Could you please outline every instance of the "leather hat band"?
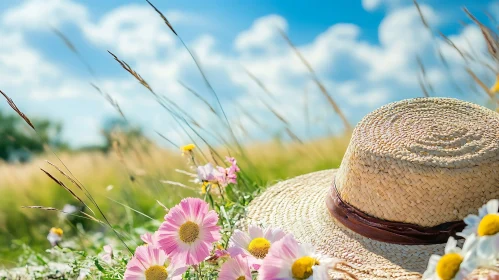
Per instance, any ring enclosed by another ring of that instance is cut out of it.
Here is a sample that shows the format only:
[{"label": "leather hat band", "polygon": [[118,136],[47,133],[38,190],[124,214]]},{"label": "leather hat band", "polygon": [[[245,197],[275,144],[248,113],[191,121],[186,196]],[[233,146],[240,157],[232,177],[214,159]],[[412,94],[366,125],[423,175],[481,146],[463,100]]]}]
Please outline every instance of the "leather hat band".
[{"label": "leather hat band", "polygon": [[344,202],[341,198],[334,183],[333,183],[326,201],[329,210],[333,217],[346,227],[351,230],[365,237],[379,241],[389,243],[405,245],[422,245],[446,243],[449,237],[463,230],[466,224],[462,221],[447,222],[433,227],[425,227],[408,223],[387,221],[371,216]]}]

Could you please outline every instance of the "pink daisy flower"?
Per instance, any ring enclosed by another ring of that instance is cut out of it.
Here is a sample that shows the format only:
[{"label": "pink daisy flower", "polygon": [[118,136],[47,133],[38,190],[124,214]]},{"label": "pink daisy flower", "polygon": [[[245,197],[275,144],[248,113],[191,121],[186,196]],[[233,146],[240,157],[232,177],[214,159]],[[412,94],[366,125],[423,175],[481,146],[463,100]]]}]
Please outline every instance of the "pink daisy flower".
[{"label": "pink daisy flower", "polygon": [[221,167],[217,166],[218,172],[216,175],[218,181],[221,186],[224,187],[231,183],[236,185],[237,181],[237,174],[240,170],[241,169],[237,166],[237,162],[235,158],[231,157],[226,157],[226,159],[231,165],[230,167],[226,168]]},{"label": "pink daisy flower", "polygon": [[296,279],[321,280],[329,280],[328,271],[334,264],[333,259],[326,258],[316,253],[313,247],[308,244],[299,244],[291,234],[288,234],[272,246],[259,271],[259,279],[263,280],[268,279],[293,280]]},{"label": "pink daisy flower", "polygon": [[258,270],[263,260],[266,256],[273,244],[283,238],[285,234],[281,229],[273,229],[269,227],[263,229],[255,225],[250,225],[248,229],[248,233],[239,230],[235,230],[230,240],[231,247],[228,250],[231,256],[241,255],[248,258],[248,260],[252,269]]},{"label": "pink daisy flower", "polygon": [[246,259],[245,259],[240,255],[236,257],[229,260],[222,265],[219,275],[219,280],[252,280],[251,272]]},{"label": "pink daisy flower", "polygon": [[137,247],[134,257],[128,262],[124,277],[125,280],[160,280],[181,279],[182,275],[187,269],[187,267],[180,267],[168,262],[167,254],[157,247],[144,245]]},{"label": "pink daisy flower", "polygon": [[158,233],[157,231],[153,233],[146,233],[140,236],[141,240],[145,242],[148,245],[158,246]]},{"label": "pink daisy flower", "polygon": [[194,265],[199,263],[209,256],[214,242],[220,240],[221,236],[219,232],[220,228],[217,224],[218,220],[218,216],[216,212],[209,209],[208,204],[203,200],[196,198],[186,198],[170,210],[158,231],[159,234],[158,239],[159,246],[176,262],[189,265]]},{"label": "pink daisy flower", "polygon": [[226,157],[226,159],[230,164],[231,162],[231,166],[230,169],[231,169],[235,172],[239,172],[240,170],[240,169],[237,165],[237,160],[233,157]]}]

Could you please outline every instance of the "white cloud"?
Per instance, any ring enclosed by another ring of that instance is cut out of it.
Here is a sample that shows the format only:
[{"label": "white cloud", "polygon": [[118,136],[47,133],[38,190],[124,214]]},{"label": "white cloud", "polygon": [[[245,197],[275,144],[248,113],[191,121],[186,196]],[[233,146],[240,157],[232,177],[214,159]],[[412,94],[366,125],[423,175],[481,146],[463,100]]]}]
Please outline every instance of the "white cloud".
[{"label": "white cloud", "polygon": [[307,59],[314,67],[314,69],[320,72],[325,72],[331,70],[330,68],[340,66],[337,63],[338,60],[348,55],[353,61],[355,54],[355,48],[359,46],[361,43],[358,38],[361,31],[359,27],[353,24],[342,24],[336,24],[330,27],[324,32],[318,35],[309,45],[303,46],[300,48]]},{"label": "white cloud", "polygon": [[[387,102],[404,98],[422,96],[417,84],[419,72],[415,57],[420,54],[427,65],[428,80],[441,90],[446,89],[446,75],[438,65],[433,55],[434,42],[422,24],[414,6],[390,10],[378,27],[379,44],[362,40],[362,29],[353,23],[334,24],[307,43],[297,45],[330,93],[352,122],[358,121],[361,116]],[[295,127],[303,126],[304,96],[306,89],[312,119],[319,119],[327,123],[341,123],[311,78],[309,72],[281,37],[277,28],[287,31],[288,22],[280,15],[270,15],[255,20],[249,28],[240,32],[232,43],[233,50],[227,51],[211,34],[201,34],[186,42],[199,60],[208,77],[219,94],[230,119],[241,123],[251,135],[262,135],[261,128],[246,116],[242,116],[236,105],[241,105],[271,131],[282,131],[283,127],[275,116],[262,104],[263,99]],[[178,84],[179,79],[194,88],[218,109],[215,100],[207,88],[189,55],[154,11],[147,5],[129,5],[118,7],[91,21],[86,8],[73,2],[52,0],[41,14],[53,17],[55,24],[61,25],[71,21],[80,27],[84,38],[104,52],[109,49],[128,62],[161,95],[166,96],[192,115],[203,127],[221,128],[220,120],[207,111],[203,104]],[[84,99],[78,112],[72,112],[86,124],[80,132],[73,126],[78,122],[72,119],[70,110],[62,110],[60,117],[71,118],[67,122],[72,128],[67,135],[74,138],[83,133],[87,135],[78,139],[93,139],[90,134],[96,135],[99,117],[114,113],[112,108],[92,90],[85,78],[73,73],[67,73],[61,66],[51,62],[38,50],[30,46],[24,40],[26,32],[42,24],[36,17],[23,20],[23,15],[29,15],[39,0],[33,0],[10,10],[0,25],[0,37],[10,39],[0,46],[0,83],[13,91],[25,92],[31,106],[56,100],[71,104]],[[98,86],[118,100],[127,117],[144,125],[151,131],[157,130],[178,141],[186,141],[187,137],[156,102],[151,94],[130,76],[122,77],[101,77]],[[468,40],[476,43],[480,32],[470,27],[450,38],[465,49]],[[180,11],[166,13],[172,23],[192,26],[196,16]],[[420,5],[429,23],[438,26],[439,15],[428,6]],[[275,97],[268,97],[245,72],[243,66],[261,80]],[[364,8],[371,11],[382,5],[395,5],[397,1],[364,1]],[[453,50],[438,43],[442,47],[444,55],[455,65],[459,65],[459,58]],[[5,27],[17,23],[26,29],[6,32]],[[98,112],[89,119],[82,119],[82,114]],[[321,135],[318,127],[311,135]],[[115,62],[109,59],[109,64],[118,68]],[[477,49],[484,47],[478,43]],[[463,71],[455,71],[456,76]]]},{"label": "white cloud", "polygon": [[[418,84],[419,70],[415,59],[417,54],[432,53],[432,38],[422,24],[416,9],[412,6],[391,11],[380,24],[379,31],[380,45],[365,42],[360,39],[361,29],[353,24],[335,24],[319,35],[311,43],[297,46],[320,77],[337,103],[355,120],[361,115],[386,102],[403,98],[422,96]],[[239,103],[252,111],[256,118],[276,128],[278,123],[277,118],[270,113],[258,98],[264,98],[269,102],[277,113],[283,115],[290,123],[298,123],[302,121],[302,116],[296,109],[302,107],[302,99],[305,88],[310,88],[311,104],[316,112],[331,110],[328,104],[315,85],[310,80],[307,70],[281,38],[276,27],[286,30],[288,25],[285,19],[276,15],[270,15],[256,20],[249,29],[241,32],[234,41],[235,55],[226,54],[216,49],[217,42],[212,36],[202,35],[189,44],[199,59],[213,84],[221,83],[216,89],[228,91],[230,95],[221,97],[228,104]],[[184,89],[177,84],[177,79],[188,80],[190,85],[196,85],[206,97],[214,101],[209,92],[204,88],[199,75],[187,53],[179,45],[172,45],[170,51],[173,55],[156,55],[154,59],[133,61],[141,74],[182,106],[193,107],[192,101]],[[266,97],[262,90],[254,83],[242,69],[241,65],[261,80],[276,97],[278,102]],[[439,68],[431,65],[427,70],[428,80],[434,84],[441,83],[445,76]],[[438,16],[434,10],[427,6],[421,5],[422,10],[430,24],[438,25]],[[245,129],[254,134],[259,128],[250,125],[251,121],[243,117],[241,121],[249,126]],[[351,68],[347,77],[341,77],[346,68]],[[237,110],[228,108],[229,115],[237,114]],[[127,31],[119,29],[113,31],[119,34]],[[128,26],[128,30],[134,30],[135,26]],[[208,119],[201,118],[204,123],[209,123]],[[356,109],[355,113],[350,110],[360,107],[364,109]],[[144,22],[136,22],[139,26]]]},{"label": "white cloud", "polygon": [[[432,38],[430,33],[423,25],[415,7],[411,6],[392,11],[384,18],[379,27],[378,33],[380,45],[375,45],[359,41],[354,37],[353,43],[347,49],[351,55],[368,65],[367,73],[368,79],[372,82],[380,82],[388,80],[394,80],[400,83],[413,86],[417,84],[416,74],[418,70],[416,66],[416,56],[426,54],[432,52]],[[421,5],[421,9],[429,23],[433,25],[438,25],[438,17],[433,9],[425,5]]]},{"label": "white cloud", "polygon": [[366,11],[371,12],[372,12],[378,9],[382,6],[386,6],[389,10],[393,10],[400,7],[401,4],[411,4],[412,6],[412,1],[394,0],[362,0],[362,6]]},{"label": "white cloud", "polygon": [[36,85],[40,84],[44,81],[55,78],[59,73],[56,67],[52,64],[44,59],[42,55],[36,50],[27,45],[21,34],[13,32],[5,32],[0,29],[0,38],[2,38],[2,44],[0,44],[0,84],[7,87],[16,87],[23,86],[27,84],[31,84]]},{"label": "white cloud", "polygon": [[379,7],[379,6],[382,2],[382,0],[362,0],[362,5],[364,9],[368,11],[372,11]]},{"label": "white cloud", "polygon": [[[395,47],[404,51],[408,51],[412,53],[428,43],[431,38],[428,32],[423,25],[419,14],[416,8],[412,6],[409,6],[390,13],[384,18],[379,28],[379,38],[382,45],[387,48]],[[425,18],[430,25],[435,26],[438,24],[438,17],[435,11],[430,7],[425,5],[421,5],[420,8],[425,17]]]},{"label": "white cloud", "polygon": [[286,20],[282,17],[278,15],[271,15],[256,19],[250,29],[242,32],[235,39],[235,48],[241,52],[255,50],[262,50],[269,51],[282,44],[275,39],[279,37],[279,29],[286,31],[288,26]]},{"label": "white cloud", "polygon": [[6,11],[3,16],[2,21],[8,28],[44,29],[51,26],[57,27],[67,22],[72,22],[78,24],[80,24],[86,21],[88,16],[86,7],[70,0],[29,0],[18,6],[16,6]]},{"label": "white cloud", "polygon": [[[165,51],[169,50],[174,46],[175,42],[174,36],[167,28],[164,23],[154,10],[147,6],[143,5],[127,5],[115,9],[105,15],[96,23],[88,23],[82,26],[85,36],[93,43],[97,45],[109,48],[124,57],[131,57],[136,59],[146,57],[156,57],[161,48]],[[181,20],[181,13],[175,13],[174,19]]]},{"label": "white cloud", "polygon": [[[452,35],[448,37],[456,47],[460,50],[462,54],[467,55],[481,55],[481,50],[483,50],[485,46],[485,42],[482,34],[480,30],[477,26],[473,25],[468,25],[462,30],[460,34],[456,35]],[[442,41],[440,45],[443,53],[448,60],[455,61],[462,61],[463,59],[460,53],[456,49],[456,48]],[[480,58],[486,58],[481,56]]]}]

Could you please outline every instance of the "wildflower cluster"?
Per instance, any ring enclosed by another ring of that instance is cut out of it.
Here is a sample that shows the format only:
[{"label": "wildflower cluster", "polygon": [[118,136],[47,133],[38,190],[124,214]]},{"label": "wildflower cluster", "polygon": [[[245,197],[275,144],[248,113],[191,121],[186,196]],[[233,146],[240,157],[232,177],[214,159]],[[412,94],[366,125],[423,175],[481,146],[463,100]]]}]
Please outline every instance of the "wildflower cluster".
[{"label": "wildflower cluster", "polygon": [[[222,264],[218,274],[218,279],[245,279],[250,280],[256,277],[260,279],[328,279],[328,270],[334,267],[335,262],[331,259],[316,253],[313,247],[307,244],[299,244],[291,234],[285,234],[281,229],[263,228],[254,225],[250,226],[248,232],[236,230],[230,239],[229,247],[226,251],[220,243],[221,239],[220,227],[217,225],[219,218],[215,211],[209,209],[209,204],[199,198],[186,198],[170,210],[156,233],[142,235],[141,239],[146,243],[136,248],[133,258],[129,262],[123,279],[146,279],[150,280],[181,279],[183,274],[190,269],[196,273],[198,278],[203,278],[201,267],[206,263]],[[108,248],[102,258],[111,261],[113,252]]]},{"label": "wildflower cluster", "polygon": [[224,188],[231,184],[237,183],[237,174],[240,170],[235,159],[231,157],[226,157],[226,160],[232,165],[226,168],[218,166],[215,169],[211,163],[207,163],[206,165],[197,167],[197,179],[194,181],[201,184],[201,193],[204,194],[208,193],[213,194],[217,194],[223,196]]},{"label": "wildflower cluster", "polygon": [[[328,271],[336,264],[333,260],[316,253],[313,247],[307,244],[300,244],[291,234],[287,234],[281,230],[268,227],[264,228],[256,225],[250,225],[247,232],[235,229],[227,233],[219,224],[223,224],[219,219],[219,214],[228,218],[223,204],[225,188],[231,184],[237,184],[239,169],[235,158],[227,157],[228,167],[214,166],[210,163],[194,167],[198,178],[194,181],[201,185],[201,192],[210,203],[198,198],[185,198],[177,205],[170,209],[156,232],[144,234],[140,237],[145,244],[136,248],[134,255],[127,265],[123,279],[141,279],[156,280],[188,278],[193,275],[199,279],[210,279],[216,277],[223,279],[328,279]],[[196,163],[193,151],[195,145],[189,145],[182,148],[183,154],[188,156],[192,162]],[[106,247],[106,252],[103,256],[107,262],[112,261],[112,250]],[[205,275],[205,266],[213,266],[214,274]],[[227,240],[222,239],[227,234]]]},{"label": "wildflower cluster", "polygon": [[[457,247],[457,241],[452,237],[450,237],[445,248],[445,253],[443,256],[433,255],[430,258],[427,269],[423,275],[424,279],[446,280],[455,279],[463,279],[467,277],[477,268],[487,269],[492,271],[486,279],[499,279],[499,270],[496,265],[499,257],[499,200],[493,199],[479,209],[478,215],[468,215],[464,220],[466,226],[464,230],[456,235],[466,238],[462,248]],[[475,279],[483,279],[476,276]]]}]

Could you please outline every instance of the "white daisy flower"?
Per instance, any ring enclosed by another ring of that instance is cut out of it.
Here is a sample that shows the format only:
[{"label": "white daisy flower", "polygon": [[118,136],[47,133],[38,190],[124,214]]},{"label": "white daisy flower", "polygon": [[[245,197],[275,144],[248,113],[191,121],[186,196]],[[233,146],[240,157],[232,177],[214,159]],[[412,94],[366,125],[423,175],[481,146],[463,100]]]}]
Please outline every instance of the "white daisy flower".
[{"label": "white daisy flower", "polygon": [[461,232],[456,234],[465,238],[471,235],[477,233],[478,227],[481,221],[486,215],[491,214],[498,214],[499,203],[499,199],[492,199],[480,208],[478,215],[471,214],[465,217],[464,221],[466,225],[465,229]]},{"label": "white daisy flower", "polygon": [[475,234],[477,240],[477,245],[476,252],[481,265],[493,265],[499,256],[499,199],[493,199],[479,209],[479,215],[468,215],[464,220],[466,227],[463,232],[456,234],[467,238]]},{"label": "white daisy flower", "polygon": [[326,280],[330,279],[328,271],[335,266],[336,261],[317,253],[312,245],[308,244],[299,244],[292,235],[288,234],[273,245],[263,263],[259,271],[259,280],[273,279],[288,280],[304,279],[311,280]]},{"label": "white daisy flower", "polygon": [[440,280],[442,279],[447,280],[459,280],[463,279],[475,269],[477,265],[475,253],[473,249],[477,241],[474,235],[470,235],[466,240],[462,248],[456,247],[457,241],[452,237],[449,238],[445,248],[445,252],[444,256],[434,255],[430,257],[427,269],[423,275],[423,279]]},{"label": "white daisy flower", "polygon": [[57,245],[62,241],[63,231],[61,228],[57,228],[53,227],[54,228],[51,228],[48,235],[47,234],[47,239],[53,247]]},{"label": "white daisy flower", "polygon": [[232,257],[240,255],[247,257],[251,268],[257,271],[261,265],[263,260],[269,251],[273,243],[278,241],[286,235],[282,230],[268,227],[263,229],[255,225],[250,225],[248,229],[248,233],[239,230],[235,230],[230,240],[231,247],[228,250]]}]

